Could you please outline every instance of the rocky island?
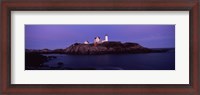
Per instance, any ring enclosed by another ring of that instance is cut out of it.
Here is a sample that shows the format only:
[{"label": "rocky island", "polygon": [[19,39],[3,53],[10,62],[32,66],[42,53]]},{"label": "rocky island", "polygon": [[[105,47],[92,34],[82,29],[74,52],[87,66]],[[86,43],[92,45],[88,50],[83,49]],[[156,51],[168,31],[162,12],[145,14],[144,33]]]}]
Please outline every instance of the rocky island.
[{"label": "rocky island", "polygon": [[101,43],[97,45],[91,44],[76,43],[64,49],[59,49],[51,50],[47,49],[37,50],[30,50],[26,49],[26,52],[30,52],[41,53],[45,54],[48,53],[52,53],[57,54],[55,53],[61,54],[65,54],[82,55],[92,55],[109,54],[127,54],[142,53],[146,53],[161,52],[165,52],[168,50],[166,49],[152,49],[144,47],[137,43],[133,43],[129,42],[123,43],[115,41],[109,41],[107,42]]},{"label": "rocky island", "polygon": [[112,41],[114,42],[106,42],[99,44],[96,46],[95,46],[92,44],[86,44],[76,43],[65,49],[65,53],[68,54],[72,54],[85,55],[102,54],[118,54],[131,53],[129,54],[136,53],[144,53],[157,52],[161,52],[161,50],[157,51],[159,50],[154,50],[147,48],[146,48],[142,46],[137,43],[133,43],[127,42],[126,43],[116,42]]}]

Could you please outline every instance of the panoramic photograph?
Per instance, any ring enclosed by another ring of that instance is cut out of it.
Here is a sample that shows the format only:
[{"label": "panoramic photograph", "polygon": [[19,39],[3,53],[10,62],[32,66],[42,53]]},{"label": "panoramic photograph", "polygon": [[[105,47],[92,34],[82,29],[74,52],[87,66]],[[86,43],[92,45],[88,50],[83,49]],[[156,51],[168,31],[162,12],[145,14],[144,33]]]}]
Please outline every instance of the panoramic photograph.
[{"label": "panoramic photograph", "polygon": [[84,25],[74,24],[71,25],[67,24],[26,24],[25,27],[25,70],[175,70],[175,25],[149,25],[141,24],[137,25],[133,24],[99,24],[82,24]]}]

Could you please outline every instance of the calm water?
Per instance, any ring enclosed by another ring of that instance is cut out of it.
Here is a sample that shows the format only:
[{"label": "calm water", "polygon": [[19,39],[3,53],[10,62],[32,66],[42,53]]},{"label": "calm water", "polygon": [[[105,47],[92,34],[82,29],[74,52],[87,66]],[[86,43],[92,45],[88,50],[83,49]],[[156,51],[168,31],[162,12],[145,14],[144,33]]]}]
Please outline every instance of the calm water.
[{"label": "calm water", "polygon": [[[170,52],[160,53],[155,53],[137,54],[130,54],[112,55],[75,55],[57,54],[43,54],[46,56],[56,56],[56,58],[49,61],[43,64],[50,66],[48,67],[56,67],[60,66],[60,68],[67,68],[75,70],[86,69],[106,70],[175,70],[175,52],[171,51]],[[60,62],[64,63],[61,65],[57,64]]]}]

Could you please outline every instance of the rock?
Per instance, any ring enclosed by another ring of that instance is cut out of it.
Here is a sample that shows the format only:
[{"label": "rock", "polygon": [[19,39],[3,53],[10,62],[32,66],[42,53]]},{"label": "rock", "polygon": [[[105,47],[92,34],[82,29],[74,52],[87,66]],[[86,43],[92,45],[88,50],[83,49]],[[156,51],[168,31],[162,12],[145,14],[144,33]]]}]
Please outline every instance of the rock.
[{"label": "rock", "polygon": [[[39,66],[43,65],[43,63],[47,61],[47,57],[44,56],[40,54],[34,53],[25,53],[25,66],[28,67],[35,67],[33,68],[37,67],[41,67]],[[31,68],[26,68],[26,70],[29,69]]]},{"label": "rock", "polygon": [[126,43],[116,42],[106,42],[99,44],[96,46],[95,46],[92,44],[84,44],[76,43],[72,45],[65,49],[65,53],[70,54],[81,55],[85,55],[102,54],[113,54],[130,53],[145,53],[152,52],[152,50],[144,47],[140,45],[137,43],[129,43],[131,42]]}]

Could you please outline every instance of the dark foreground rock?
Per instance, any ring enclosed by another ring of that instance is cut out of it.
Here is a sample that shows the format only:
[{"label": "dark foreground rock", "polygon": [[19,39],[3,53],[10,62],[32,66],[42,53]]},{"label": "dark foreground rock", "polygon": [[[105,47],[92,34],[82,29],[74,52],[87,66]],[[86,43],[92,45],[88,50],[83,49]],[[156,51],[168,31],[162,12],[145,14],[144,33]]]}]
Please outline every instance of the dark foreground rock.
[{"label": "dark foreground rock", "polygon": [[40,54],[36,53],[27,53],[26,51],[25,56],[25,66],[26,68],[24,69],[29,70],[34,69],[42,66],[42,64],[48,60],[48,58]]}]

